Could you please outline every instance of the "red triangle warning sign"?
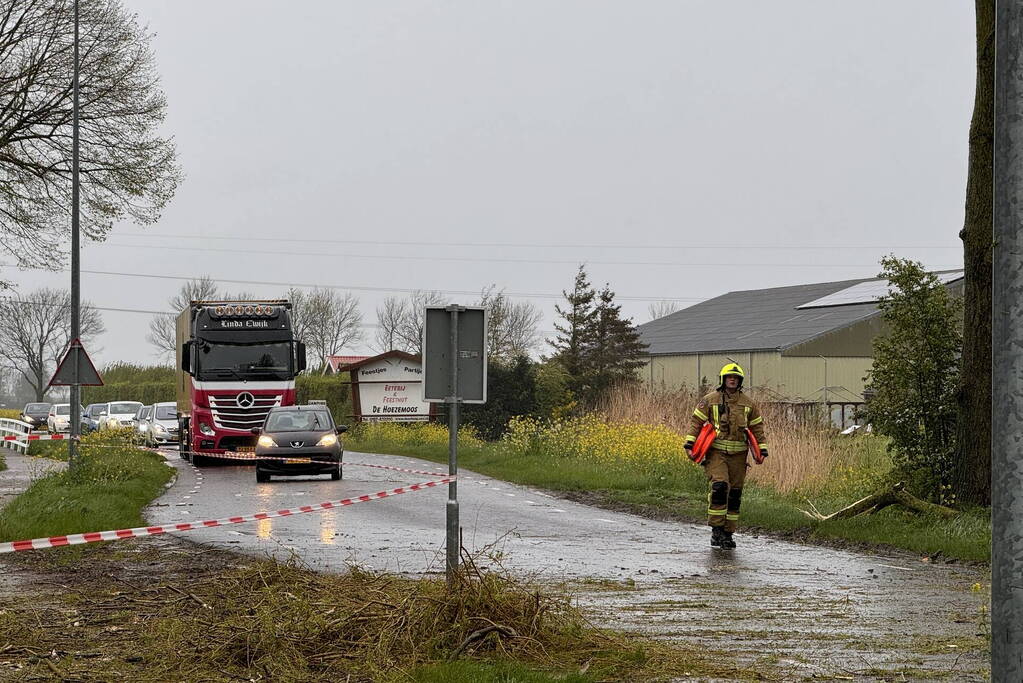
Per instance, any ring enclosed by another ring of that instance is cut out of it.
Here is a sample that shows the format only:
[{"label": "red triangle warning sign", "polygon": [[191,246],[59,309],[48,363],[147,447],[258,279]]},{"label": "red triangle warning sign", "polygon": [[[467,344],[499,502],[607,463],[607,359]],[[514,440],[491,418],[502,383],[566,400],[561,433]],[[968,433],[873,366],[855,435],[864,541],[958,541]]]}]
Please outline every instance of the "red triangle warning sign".
[{"label": "red triangle warning sign", "polygon": [[100,376],[79,339],[74,339],[70,344],[67,351],[58,366],[48,386],[69,386],[75,384],[86,386],[102,386],[103,382]]}]

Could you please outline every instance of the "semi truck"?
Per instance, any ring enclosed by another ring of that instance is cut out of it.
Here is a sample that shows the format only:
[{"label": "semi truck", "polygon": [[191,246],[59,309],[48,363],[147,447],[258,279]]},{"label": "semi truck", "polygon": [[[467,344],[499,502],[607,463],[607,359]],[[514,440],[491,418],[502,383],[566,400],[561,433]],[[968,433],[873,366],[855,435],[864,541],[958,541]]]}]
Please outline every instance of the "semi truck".
[{"label": "semi truck", "polygon": [[306,347],[294,337],[290,303],[286,300],[218,301],[192,301],[176,321],[177,400],[180,456],[195,464],[201,464],[208,456],[233,451],[252,451],[257,437],[252,430],[261,426],[271,408],[296,404],[295,378],[306,366]]}]

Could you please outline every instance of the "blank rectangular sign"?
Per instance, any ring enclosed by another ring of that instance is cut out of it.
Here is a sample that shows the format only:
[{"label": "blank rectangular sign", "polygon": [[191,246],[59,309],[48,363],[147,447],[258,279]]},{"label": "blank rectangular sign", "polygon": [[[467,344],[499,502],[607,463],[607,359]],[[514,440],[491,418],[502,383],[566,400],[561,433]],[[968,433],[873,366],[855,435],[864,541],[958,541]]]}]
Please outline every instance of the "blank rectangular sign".
[{"label": "blank rectangular sign", "polygon": [[423,338],[423,400],[429,402],[445,402],[455,395],[464,403],[486,403],[487,371],[486,334],[487,326],[485,309],[478,307],[460,307],[458,314],[458,349],[457,356],[458,382],[457,393],[451,385],[451,312],[444,307],[427,307],[425,311]]}]

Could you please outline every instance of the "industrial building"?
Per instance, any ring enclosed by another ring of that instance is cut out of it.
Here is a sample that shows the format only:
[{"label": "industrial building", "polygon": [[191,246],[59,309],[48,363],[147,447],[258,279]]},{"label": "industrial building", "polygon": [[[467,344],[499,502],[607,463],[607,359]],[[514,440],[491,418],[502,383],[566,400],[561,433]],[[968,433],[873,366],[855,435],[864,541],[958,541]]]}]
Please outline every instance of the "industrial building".
[{"label": "industrial building", "polygon": [[[744,291],[731,292],[639,326],[642,341],[648,345],[646,365],[640,370],[643,378],[653,386],[696,387],[716,384],[718,370],[730,360],[739,363],[746,372],[746,386],[756,387],[785,402],[827,404],[835,422],[844,425],[864,399],[864,380],[872,364],[872,340],[885,331],[877,301],[888,292],[887,280],[872,278]],[[953,292],[961,294],[963,271],[935,273]]]}]

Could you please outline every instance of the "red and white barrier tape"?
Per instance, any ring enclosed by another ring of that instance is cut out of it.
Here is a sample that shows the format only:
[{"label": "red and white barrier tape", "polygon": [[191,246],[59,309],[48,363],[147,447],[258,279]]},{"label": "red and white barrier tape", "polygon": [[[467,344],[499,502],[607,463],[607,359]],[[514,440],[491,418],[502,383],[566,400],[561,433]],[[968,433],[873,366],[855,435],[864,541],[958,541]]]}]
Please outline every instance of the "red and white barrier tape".
[{"label": "red and white barrier tape", "polygon": [[0,554],[46,548],[157,535],[176,531],[181,532],[314,512],[352,505],[434,487],[454,481],[454,477],[448,477],[440,480],[430,481],[366,495],[270,512],[195,522],[185,522],[137,528],[85,533],[0,543]]},{"label": "red and white barrier tape", "polygon": [[70,435],[57,433],[58,434],[27,434],[11,435],[0,437],[0,440],[7,441],[29,441],[52,440],[70,440]]}]

